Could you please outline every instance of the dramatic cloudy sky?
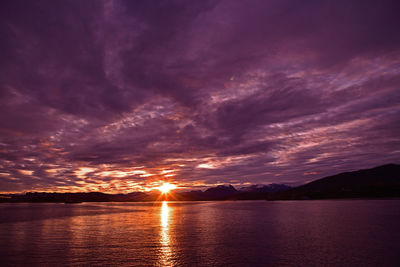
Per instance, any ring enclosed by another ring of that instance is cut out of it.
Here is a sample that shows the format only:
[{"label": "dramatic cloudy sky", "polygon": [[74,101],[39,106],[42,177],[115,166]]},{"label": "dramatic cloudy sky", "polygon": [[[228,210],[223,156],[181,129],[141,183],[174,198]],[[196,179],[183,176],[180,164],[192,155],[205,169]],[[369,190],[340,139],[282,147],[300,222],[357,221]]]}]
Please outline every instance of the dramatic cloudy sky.
[{"label": "dramatic cloudy sky", "polygon": [[278,183],[299,184],[338,172],[372,167],[387,163],[400,163],[400,6],[398,0],[308,0],[267,0],[189,1],[47,0],[3,0],[0,4],[0,192],[47,191],[88,191],[125,192],[149,189],[163,180],[175,182],[186,188],[202,188],[222,183],[239,187],[251,183]]}]

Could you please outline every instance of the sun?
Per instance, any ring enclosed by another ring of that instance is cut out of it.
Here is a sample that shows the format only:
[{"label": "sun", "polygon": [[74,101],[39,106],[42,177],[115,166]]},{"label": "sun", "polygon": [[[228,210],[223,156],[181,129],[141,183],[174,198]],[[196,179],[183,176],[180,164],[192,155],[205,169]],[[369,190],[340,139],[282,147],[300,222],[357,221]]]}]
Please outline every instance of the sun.
[{"label": "sun", "polygon": [[168,183],[163,183],[162,185],[157,188],[157,189],[161,191],[161,193],[166,194],[170,192],[172,190],[176,188],[176,185]]}]

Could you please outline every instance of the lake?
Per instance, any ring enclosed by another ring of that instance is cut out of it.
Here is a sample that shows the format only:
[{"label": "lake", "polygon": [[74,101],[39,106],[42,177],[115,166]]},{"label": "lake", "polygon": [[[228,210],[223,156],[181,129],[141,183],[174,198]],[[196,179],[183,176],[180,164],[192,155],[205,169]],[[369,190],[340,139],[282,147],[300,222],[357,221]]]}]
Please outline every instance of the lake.
[{"label": "lake", "polygon": [[0,204],[0,246],[1,266],[64,266],[83,265],[102,266],[107,265],[130,266],[400,266],[400,200],[324,200],[320,201],[274,201],[186,202],[122,203],[90,203],[74,204],[40,203],[26,203]]}]

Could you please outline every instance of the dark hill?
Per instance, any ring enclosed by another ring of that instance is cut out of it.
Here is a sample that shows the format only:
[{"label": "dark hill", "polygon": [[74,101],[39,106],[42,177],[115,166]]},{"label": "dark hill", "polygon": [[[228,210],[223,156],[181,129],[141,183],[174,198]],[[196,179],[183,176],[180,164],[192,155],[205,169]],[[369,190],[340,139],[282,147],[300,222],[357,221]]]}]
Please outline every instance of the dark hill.
[{"label": "dark hill", "polygon": [[237,193],[238,191],[231,185],[226,186],[224,185],[218,185],[218,186],[210,188],[205,191],[205,193],[212,194],[228,194]]},{"label": "dark hill", "polygon": [[222,185],[218,185],[218,186],[211,188],[207,189],[203,194],[206,199],[210,199],[210,200],[214,199],[215,200],[220,199],[224,199],[228,197],[231,197],[239,193],[238,192],[232,185],[226,185],[228,186]]},{"label": "dark hill", "polygon": [[285,191],[291,189],[292,187],[282,184],[276,184],[262,185],[258,184],[256,185],[252,185],[245,187],[240,188],[240,190],[238,191],[245,193],[272,193],[281,191]]},{"label": "dark hill", "polygon": [[360,171],[347,172],[320,179],[284,192],[280,192],[274,195],[272,199],[316,199],[339,198],[369,198],[392,197],[400,197],[400,165],[389,164],[370,169],[358,170]]}]

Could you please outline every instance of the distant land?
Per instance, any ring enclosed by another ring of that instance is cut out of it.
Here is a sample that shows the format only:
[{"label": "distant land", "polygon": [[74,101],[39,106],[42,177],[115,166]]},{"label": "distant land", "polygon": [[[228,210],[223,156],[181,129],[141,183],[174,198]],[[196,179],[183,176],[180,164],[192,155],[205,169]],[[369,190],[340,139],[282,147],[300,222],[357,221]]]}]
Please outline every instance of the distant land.
[{"label": "distant land", "polygon": [[23,195],[15,194],[4,194],[0,195],[0,202],[59,202],[68,203],[91,202],[131,202],[163,200],[178,201],[196,201],[219,200],[295,200],[318,199],[362,198],[393,198],[400,197],[400,165],[392,164],[388,164],[374,168],[342,173],[316,180],[311,182],[294,188],[281,184],[259,185],[252,185],[247,187],[243,187],[238,190],[231,185],[221,185],[210,188],[204,191],[174,192],[164,195],[157,192],[134,192],[127,194],[108,194],[99,192],[81,193],[55,193],[29,192]]}]

